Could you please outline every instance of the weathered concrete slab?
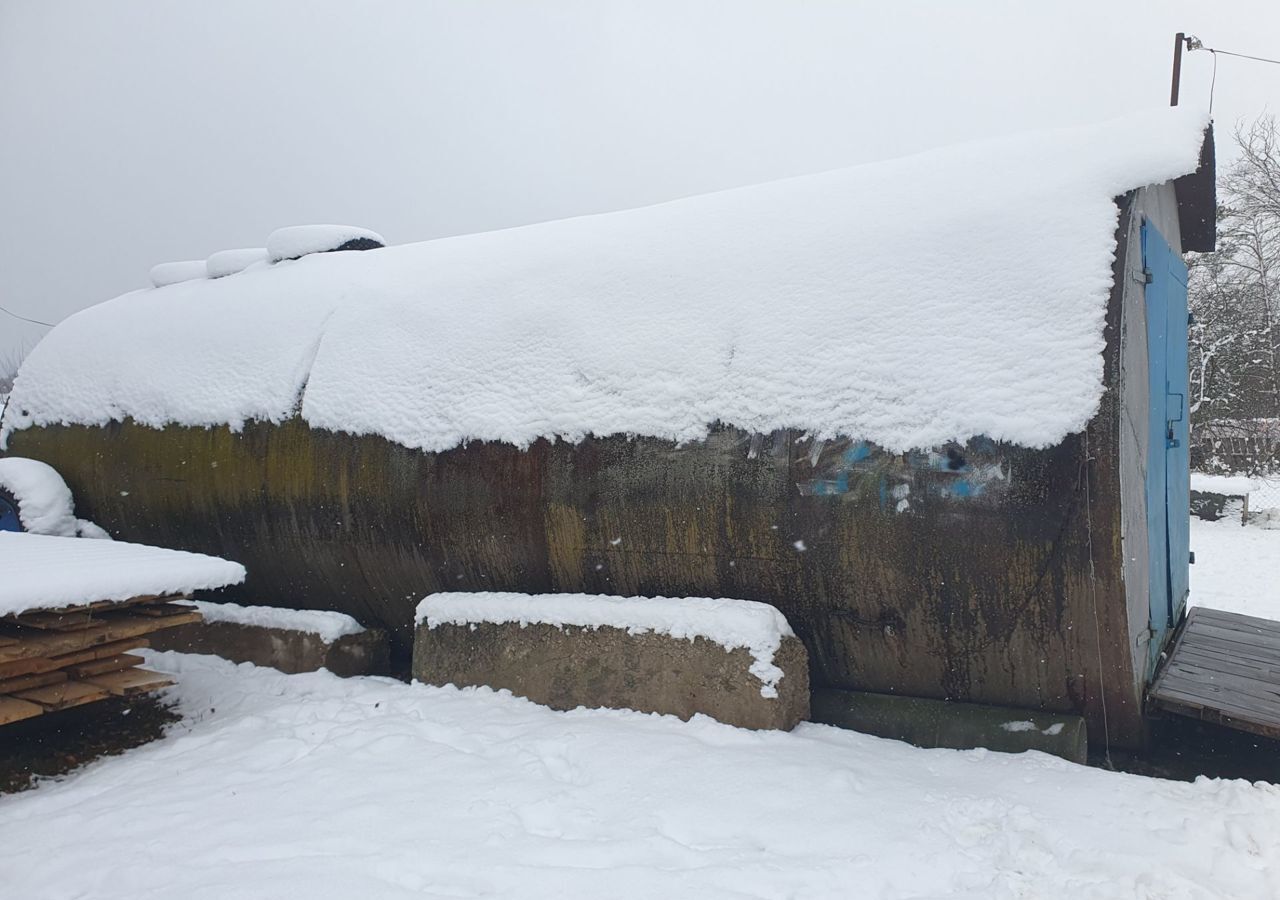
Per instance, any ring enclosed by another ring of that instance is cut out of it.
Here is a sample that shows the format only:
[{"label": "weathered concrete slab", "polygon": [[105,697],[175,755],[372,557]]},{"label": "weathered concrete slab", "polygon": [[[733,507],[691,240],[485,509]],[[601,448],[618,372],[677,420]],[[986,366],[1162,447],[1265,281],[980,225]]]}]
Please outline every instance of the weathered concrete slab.
[{"label": "weathered concrete slab", "polygon": [[980,747],[1003,752],[1041,751],[1083,764],[1088,760],[1085,721],[1081,716],[957,702],[831,689],[814,691],[812,699],[812,716],[815,721],[930,748],[970,749]]},{"label": "weathered concrete slab", "polygon": [[728,649],[703,637],[688,639],[652,632],[633,634],[622,628],[479,622],[468,625],[418,625],[413,658],[413,676],[427,684],[483,685],[506,690],[559,710],[590,707],[623,708],[674,715],[686,720],[699,713],[742,728],[789,730],[809,715],[808,659],[804,646],[796,637],[783,637],[772,662],[785,673],[776,686],[776,697],[762,696],[763,682],[750,671],[755,660],[747,648]]},{"label": "weathered concrete slab", "polygon": [[389,641],[385,630],[373,629],[328,640],[322,635],[303,630],[219,621],[205,621],[160,632],[150,640],[154,649],[215,655],[236,662],[249,662],[292,674],[326,669],[343,677],[374,674],[386,674],[389,670]]}]

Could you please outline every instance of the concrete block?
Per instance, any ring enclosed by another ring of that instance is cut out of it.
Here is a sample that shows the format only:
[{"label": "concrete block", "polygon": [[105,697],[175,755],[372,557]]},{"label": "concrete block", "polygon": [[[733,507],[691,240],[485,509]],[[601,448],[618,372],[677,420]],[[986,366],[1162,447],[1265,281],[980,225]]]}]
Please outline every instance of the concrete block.
[{"label": "concrete block", "polygon": [[610,626],[589,627],[515,622],[418,625],[413,656],[413,676],[419,681],[435,685],[486,686],[509,691],[555,709],[592,708],[622,708],[673,715],[686,720],[699,713],[742,728],[789,730],[809,715],[808,658],[803,644],[793,636],[784,636],[772,662],[785,673],[776,686],[776,697],[761,696],[762,681],[750,671],[755,660],[747,648],[730,649],[701,636],[688,639],[657,632],[632,633],[623,628]]},{"label": "concrete block", "polygon": [[291,674],[325,669],[344,677],[374,674],[387,674],[389,670],[389,642],[387,633],[380,629],[370,629],[357,634],[347,634],[330,641],[313,632],[280,627],[219,621],[207,621],[156,632],[151,639],[153,649],[216,655],[235,662],[250,662]]},{"label": "concrete block", "polygon": [[980,747],[1005,752],[1040,751],[1082,764],[1087,761],[1087,739],[1084,719],[1078,715],[833,689],[819,689],[812,696],[813,721],[907,742],[925,748],[970,749]]}]

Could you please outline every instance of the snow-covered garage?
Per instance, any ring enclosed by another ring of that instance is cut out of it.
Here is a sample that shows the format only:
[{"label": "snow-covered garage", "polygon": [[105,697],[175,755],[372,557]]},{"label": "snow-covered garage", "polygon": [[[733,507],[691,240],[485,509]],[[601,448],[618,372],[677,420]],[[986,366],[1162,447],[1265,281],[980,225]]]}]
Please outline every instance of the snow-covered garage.
[{"label": "snow-covered garage", "polygon": [[406,650],[418,599],[436,591],[504,591],[719,597],[764,601],[782,610],[809,651],[813,686],[1083,713],[1093,740],[1124,746],[1141,741],[1143,690],[1185,600],[1187,547],[1175,508],[1185,485],[1186,412],[1178,409],[1178,266],[1182,251],[1213,246],[1212,142],[1204,119],[1175,110],[1077,129],[1016,136],[622,212],[363,252],[313,254],[125,295],[69,317],[35,348],[21,370],[2,420],[7,452],[50,462],[72,487],[84,515],[120,538],[209,553],[243,562],[251,573],[239,596],[252,603],[337,609],[395,630]]}]

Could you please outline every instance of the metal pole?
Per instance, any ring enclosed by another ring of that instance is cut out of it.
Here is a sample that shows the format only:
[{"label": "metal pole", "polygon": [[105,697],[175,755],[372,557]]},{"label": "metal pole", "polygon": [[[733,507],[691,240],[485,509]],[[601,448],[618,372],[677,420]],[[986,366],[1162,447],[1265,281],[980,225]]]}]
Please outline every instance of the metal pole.
[{"label": "metal pole", "polygon": [[1182,51],[1185,40],[1185,33],[1179,32],[1175,37],[1170,105],[1175,108],[1178,104],[1179,96]]}]

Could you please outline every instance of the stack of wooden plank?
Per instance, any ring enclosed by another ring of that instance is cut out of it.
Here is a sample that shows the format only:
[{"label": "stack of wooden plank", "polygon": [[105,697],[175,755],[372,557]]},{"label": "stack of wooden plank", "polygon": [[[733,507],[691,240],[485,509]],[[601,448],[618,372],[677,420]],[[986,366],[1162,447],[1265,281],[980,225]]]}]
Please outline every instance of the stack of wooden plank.
[{"label": "stack of wooden plank", "polygon": [[0,617],[0,725],[111,697],[130,697],[172,684],[169,678],[139,667],[142,658],[130,652],[148,646],[147,636],[159,630],[199,621],[201,615],[191,606],[176,602],[187,596],[139,596],[121,601],[107,601]]}]

